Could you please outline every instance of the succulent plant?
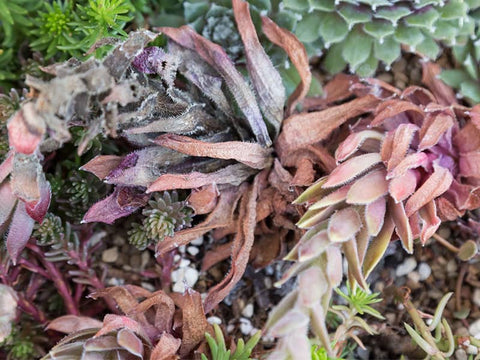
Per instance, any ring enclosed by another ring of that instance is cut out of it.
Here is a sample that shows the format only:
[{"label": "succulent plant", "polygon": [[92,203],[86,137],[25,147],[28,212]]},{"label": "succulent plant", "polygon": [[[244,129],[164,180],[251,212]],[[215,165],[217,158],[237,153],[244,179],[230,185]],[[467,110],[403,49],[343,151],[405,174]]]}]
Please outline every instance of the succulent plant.
[{"label": "succulent plant", "polygon": [[[480,204],[477,199],[479,173],[475,164],[480,148],[474,138],[479,134],[477,110],[465,108],[456,104],[454,95],[443,90],[429,65],[425,65],[425,81],[430,82],[434,95],[424,88],[412,87],[401,91],[375,81],[354,85],[355,80],[346,81],[352,92],[360,97],[344,104],[327,109],[313,116],[294,119],[285,124],[279,142],[285,152],[292,153],[304,142],[320,141],[327,138],[337,127],[348,122],[349,127],[338,130],[336,136],[342,139],[335,148],[335,157],[330,174],[320,179],[310,187],[296,200],[296,204],[307,204],[308,210],[296,225],[308,230],[285,259],[297,261],[285,274],[281,283],[294,275],[299,274],[299,288],[285,299],[271,315],[270,325],[273,332],[282,338],[282,347],[291,348],[302,340],[306,352],[306,337],[301,337],[311,320],[314,331],[331,356],[330,342],[324,322],[330,299],[330,291],[341,282],[341,252],[347,260],[349,282],[368,289],[365,278],[370,274],[385,252],[390,241],[399,239],[407,252],[413,252],[414,240],[419,238],[423,246],[435,232],[443,219],[454,220],[466,211],[478,208]],[[305,128],[311,129],[309,139],[299,141],[297,134]],[[316,119],[323,119],[317,126]]]},{"label": "succulent plant", "polygon": [[450,46],[456,43],[458,37],[468,37],[474,33],[474,21],[470,14],[479,7],[477,1],[436,1],[406,1],[400,2],[387,0],[333,1],[298,0],[287,0],[283,2],[285,8],[301,15],[301,19],[294,30],[299,39],[307,44],[322,39],[326,55],[324,63],[325,68],[332,73],[340,72],[348,65],[351,72],[355,72],[363,76],[372,75],[378,67],[378,62],[381,61],[388,66],[400,56],[402,44],[407,51],[417,52],[434,60],[440,52],[440,42]]}]

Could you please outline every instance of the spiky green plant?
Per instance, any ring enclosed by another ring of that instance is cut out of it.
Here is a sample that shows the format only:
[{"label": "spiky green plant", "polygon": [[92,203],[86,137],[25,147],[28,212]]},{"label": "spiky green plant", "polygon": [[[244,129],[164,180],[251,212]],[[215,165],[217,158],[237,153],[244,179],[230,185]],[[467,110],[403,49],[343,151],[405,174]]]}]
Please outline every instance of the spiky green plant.
[{"label": "spiky green plant", "polygon": [[145,216],[141,225],[133,222],[132,229],[128,231],[129,238],[129,242],[141,250],[145,249],[151,242],[155,243],[161,241],[167,236],[173,236],[174,232],[190,226],[193,212],[191,208],[186,205],[185,201],[179,201],[178,194],[175,192],[163,192],[163,194],[155,194],[153,200],[148,201],[148,207],[143,209],[142,214]]},{"label": "spiky green plant", "polygon": [[64,231],[61,218],[51,213],[47,213],[42,223],[40,224],[35,224],[33,235],[36,239],[38,244],[45,245],[52,244],[59,241]]},{"label": "spiky green plant", "polygon": [[[253,349],[261,338],[261,331],[259,331],[250,338],[246,344],[243,339],[239,339],[234,350],[233,354],[231,349],[227,350],[224,337],[221,329],[217,324],[213,324],[215,335],[215,339],[208,333],[204,333],[211,353],[211,360],[251,360],[250,357]],[[202,360],[208,360],[207,356],[204,354],[201,355]]]}]

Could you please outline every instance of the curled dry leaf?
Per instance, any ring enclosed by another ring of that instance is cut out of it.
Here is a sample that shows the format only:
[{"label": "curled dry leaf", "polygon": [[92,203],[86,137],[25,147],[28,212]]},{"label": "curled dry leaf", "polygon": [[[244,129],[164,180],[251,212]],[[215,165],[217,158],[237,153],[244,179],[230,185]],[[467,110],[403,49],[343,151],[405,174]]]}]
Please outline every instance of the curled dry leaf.
[{"label": "curled dry leaf", "polygon": [[87,329],[102,328],[102,322],[96,319],[84,316],[70,315],[65,315],[55,319],[50,322],[46,328],[48,330],[53,330],[64,333],[69,334],[83,330]]}]

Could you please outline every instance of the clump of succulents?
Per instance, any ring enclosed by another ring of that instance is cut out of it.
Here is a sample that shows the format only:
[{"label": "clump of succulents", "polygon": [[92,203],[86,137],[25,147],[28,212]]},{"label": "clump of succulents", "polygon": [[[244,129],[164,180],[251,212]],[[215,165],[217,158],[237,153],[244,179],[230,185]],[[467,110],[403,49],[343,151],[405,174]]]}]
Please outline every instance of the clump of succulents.
[{"label": "clump of succulents", "polygon": [[[335,157],[330,174],[318,180],[295,201],[299,204],[307,204],[308,210],[296,225],[308,230],[285,259],[295,261],[282,282],[294,275],[299,275],[299,288],[283,300],[271,317],[270,323],[273,332],[282,338],[281,343],[287,354],[301,341],[307,344],[306,330],[309,323],[331,356],[329,335],[324,324],[332,290],[340,284],[342,277],[340,272],[342,255],[346,258],[348,265],[348,280],[353,285],[368,289],[366,279],[380,260],[392,240],[399,239],[407,252],[413,252],[415,238],[424,246],[443,220],[453,220],[470,210],[480,207],[477,196],[479,173],[475,162],[480,153],[480,146],[475,139],[480,133],[477,110],[456,105],[454,96],[433,86],[434,95],[424,88],[412,87],[402,92],[380,83],[355,84],[351,79],[352,94],[359,96],[354,100],[325,110],[313,116],[300,115],[285,124],[278,143],[283,145],[282,150],[290,154],[306,143],[327,139],[333,131],[342,139],[335,147]],[[316,119],[321,119],[318,130],[312,130],[308,139],[298,140],[297,133],[305,128],[314,129]],[[334,129],[348,122],[349,128]]]},{"label": "clump of succulents", "polygon": [[478,8],[477,1],[406,1],[400,2],[387,0],[377,1],[325,1],[287,0],[282,3],[286,9],[296,12],[302,16],[295,29],[295,33],[302,42],[309,43],[322,39],[326,52],[324,67],[331,73],[341,72],[348,64],[349,70],[364,76],[373,74],[377,68],[379,60],[388,66],[400,56],[402,44],[405,50],[419,53],[433,60],[439,55],[441,42],[450,47],[457,42],[456,38],[472,35],[474,30],[474,21],[470,13]]},{"label": "clump of succulents", "polygon": [[192,217],[192,209],[186,205],[186,201],[179,201],[177,192],[165,192],[162,195],[158,194],[154,194],[154,199],[149,201],[147,206],[142,211],[144,217],[141,225],[133,222],[132,229],[128,231],[129,238],[129,242],[141,250],[145,249],[151,242],[156,243],[164,240],[165,237],[173,237],[175,231],[178,231],[191,225]]}]

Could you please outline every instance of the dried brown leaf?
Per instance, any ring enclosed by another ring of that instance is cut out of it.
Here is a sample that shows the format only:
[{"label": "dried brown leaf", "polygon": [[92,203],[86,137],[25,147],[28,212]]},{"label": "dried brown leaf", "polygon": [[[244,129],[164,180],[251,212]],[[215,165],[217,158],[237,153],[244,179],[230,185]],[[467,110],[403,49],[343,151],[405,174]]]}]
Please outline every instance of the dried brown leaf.
[{"label": "dried brown leaf", "polygon": [[433,93],[440,104],[447,106],[457,103],[457,99],[454,92],[452,88],[447,85],[441,80],[440,81],[439,76],[442,71],[440,65],[430,62],[422,62],[422,83],[426,85]]},{"label": "dried brown leaf", "polygon": [[151,355],[151,360],[173,360],[177,359],[176,355],[179,348],[181,344],[181,340],[176,338],[168,333],[163,333],[160,337],[158,343],[154,348]]}]

